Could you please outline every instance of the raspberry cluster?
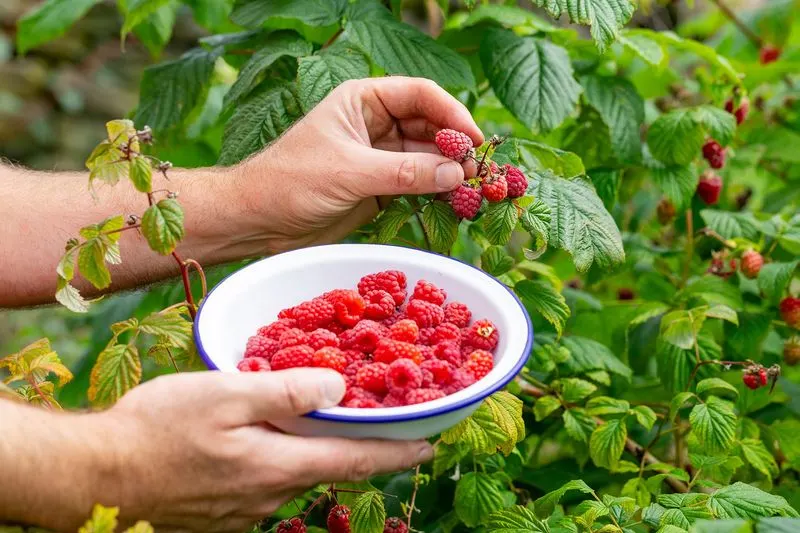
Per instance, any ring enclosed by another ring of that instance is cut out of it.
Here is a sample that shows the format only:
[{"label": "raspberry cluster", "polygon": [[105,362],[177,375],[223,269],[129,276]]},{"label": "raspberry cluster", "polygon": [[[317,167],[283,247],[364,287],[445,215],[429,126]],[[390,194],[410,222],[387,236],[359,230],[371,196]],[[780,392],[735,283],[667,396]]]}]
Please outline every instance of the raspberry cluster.
[{"label": "raspberry cluster", "polygon": [[745,386],[751,390],[755,390],[765,386],[771,381],[774,383],[781,374],[781,369],[779,365],[773,365],[769,368],[766,368],[760,364],[750,362],[750,364],[743,369],[742,380]]},{"label": "raspberry cluster", "polygon": [[338,289],[281,311],[277,320],[260,328],[246,343],[244,357],[236,367],[243,372],[272,371],[296,367],[325,367],[341,373],[347,382],[347,390],[340,405],[353,408],[395,407],[432,401],[461,390],[487,375],[494,366],[494,353],[500,334],[495,324],[486,319],[472,320],[472,312],[464,303],[447,300],[446,291],[423,279],[410,288],[403,272],[392,270],[365,275],[358,283],[356,290]]}]

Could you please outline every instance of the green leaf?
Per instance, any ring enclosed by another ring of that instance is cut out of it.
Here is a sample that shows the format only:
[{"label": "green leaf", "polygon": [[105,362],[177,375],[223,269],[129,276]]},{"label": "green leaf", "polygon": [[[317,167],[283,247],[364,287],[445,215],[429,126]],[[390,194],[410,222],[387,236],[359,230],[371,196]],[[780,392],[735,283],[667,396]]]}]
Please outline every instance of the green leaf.
[{"label": "green leaf", "polygon": [[487,524],[487,530],[493,533],[550,533],[551,530],[547,523],[541,520],[529,509],[522,506],[518,505],[508,509],[495,512],[490,515]]},{"label": "green leaf", "polygon": [[296,95],[294,84],[284,81],[266,80],[237,106],[235,111],[227,123],[224,131],[219,164],[228,166],[237,163],[252,154],[258,151],[281,134],[297,119],[302,115],[301,107]]},{"label": "green leaf", "polygon": [[693,347],[697,336],[705,318],[704,314],[693,313],[692,310],[677,310],[666,314],[661,320],[660,331],[660,335],[663,340],[682,349],[687,350]]},{"label": "green leaf", "polygon": [[588,443],[591,435],[597,425],[594,419],[582,408],[572,408],[564,411],[562,416],[567,434],[572,438],[580,442]]},{"label": "green leaf", "polygon": [[24,54],[29,50],[63,35],[70,26],[80,19],[96,4],[99,0],[48,0],[28,11],[20,18],[17,24],[16,39],[16,46],[19,53]]},{"label": "green leaf", "polygon": [[486,522],[490,514],[503,508],[504,501],[496,480],[489,475],[479,472],[469,472],[461,477],[456,485],[454,500],[455,512],[465,525],[472,528]]},{"label": "green leaf", "polygon": [[636,162],[641,159],[642,149],[642,142],[640,136],[640,129],[644,119],[644,101],[630,82],[623,78],[592,75],[580,79],[584,89],[584,96],[589,104],[596,109],[604,123],[609,127],[612,147],[616,156],[619,161],[629,163]]},{"label": "green leaf", "polygon": [[397,198],[380,214],[376,221],[375,231],[372,236],[374,242],[383,243],[387,243],[394,239],[401,228],[413,214],[414,210],[406,200],[402,198]]},{"label": "green leaf", "polygon": [[740,443],[742,454],[747,462],[757,471],[761,473],[771,480],[779,474],[779,468],[772,454],[766,448],[760,439],[742,439]]},{"label": "green leaf", "polygon": [[563,401],[570,403],[575,403],[580,401],[594,393],[597,389],[597,387],[591,383],[577,378],[565,378],[558,381],[558,385]]},{"label": "green leaf", "polygon": [[382,533],[386,516],[382,494],[373,490],[360,495],[353,504],[351,510],[350,519],[351,529],[353,533]]},{"label": "green leaf", "polygon": [[508,255],[504,248],[500,246],[489,246],[481,255],[481,268],[488,273],[494,276],[499,276],[507,272],[514,267],[514,259]]},{"label": "green leaf", "polygon": [[142,319],[138,326],[139,331],[152,335],[157,336],[163,340],[168,340],[170,344],[185,349],[191,348],[192,344],[193,322],[186,317],[186,309],[174,308],[167,311],[162,311],[153,313]]},{"label": "green leaf", "polygon": [[149,17],[168,4],[172,0],[126,0],[125,7],[124,19],[121,31],[121,39],[124,44],[126,35],[130,33],[132,29],[146,21]]},{"label": "green leaf", "polygon": [[697,405],[691,411],[689,419],[693,434],[706,452],[712,454],[718,454],[723,453],[731,447],[734,441],[736,426],[736,416],[730,403],[713,396],[705,402]]},{"label": "green leaf", "polygon": [[717,520],[710,519],[706,520],[699,520],[692,525],[691,533],[753,533],[752,525],[748,522],[743,520]]},{"label": "green leaf", "polygon": [[141,225],[142,232],[152,250],[163,255],[169,255],[175,248],[177,244],[184,236],[184,215],[180,204],[175,200],[167,198],[162,200],[148,208],[143,215]]},{"label": "green leaf", "polygon": [[654,158],[650,153],[649,149],[645,145],[643,155],[643,164],[650,171],[653,181],[667,198],[673,203],[677,210],[682,210],[689,207],[696,190],[698,181],[698,175],[693,165],[667,165]]},{"label": "green leaf", "polygon": [[630,405],[628,401],[605,396],[599,396],[589,400],[586,404],[589,414],[596,416],[599,415],[608,415],[625,414],[630,410]]},{"label": "green leaf", "polygon": [[78,265],[81,275],[94,286],[99,289],[107,288],[111,283],[111,275],[105,263],[106,247],[104,243],[98,239],[90,239],[85,245],[80,248],[78,256]]},{"label": "green leaf", "polygon": [[594,263],[603,268],[609,268],[624,262],[625,256],[620,232],[611,216],[607,211],[591,185],[581,179],[568,180],[556,178],[548,174],[532,174],[528,176],[532,183],[532,194],[550,207],[552,219],[550,225],[550,243],[569,252],[572,256],[577,269],[581,272],[586,272]]},{"label": "green leaf", "polygon": [[180,125],[198,105],[213,72],[214,63],[221,53],[221,49],[208,50],[196,48],[188,51],[176,60],[149,67],[145,69],[140,86],[140,101],[134,120],[136,124],[148,125],[155,131],[164,131]]},{"label": "green leaf", "polygon": [[711,496],[708,503],[709,507],[714,514],[722,519],[733,518],[739,518],[752,519],[760,517],[780,515],[778,516],[798,517],[797,511],[791,507],[785,499],[779,496],[770,494],[750,485],[741,482],[737,482],[732,485],[719,489]]},{"label": "green leaf", "polygon": [[80,528],[78,533],[114,533],[118,523],[117,518],[119,511],[118,507],[107,508],[99,504],[94,504],[91,518]]},{"label": "green leaf", "polygon": [[652,429],[657,419],[656,413],[649,407],[644,405],[641,405],[634,407],[632,411],[638,423],[648,431]]},{"label": "green leaf", "polygon": [[666,164],[685,166],[692,162],[698,155],[705,140],[705,133],[703,129],[694,119],[690,108],[682,108],[665,113],[655,120],[648,130],[647,140],[650,150],[654,157]]},{"label": "green leaf", "polygon": [[[516,144],[527,167],[537,171],[549,170],[559,177],[572,178],[584,175],[586,171],[580,157],[575,153],[555,148],[540,142],[524,139],[516,139]],[[501,147],[508,145],[507,141]],[[495,151],[495,161],[497,153]]]},{"label": "green leaf", "polygon": [[705,209],[700,211],[701,217],[707,226],[716,232],[725,239],[731,239],[739,237],[754,241],[757,240],[760,232],[758,222],[750,213],[739,213],[716,210]]},{"label": "green leaf", "polygon": [[523,212],[520,218],[520,222],[522,226],[533,238],[532,242],[534,247],[530,254],[526,253],[526,258],[532,260],[538,257],[547,250],[547,245],[549,240],[550,226],[550,208],[545,204],[537,199]]},{"label": "green leaf", "polygon": [[624,450],[625,444],[627,437],[627,428],[624,419],[612,419],[601,425],[595,429],[591,436],[589,444],[590,455],[594,463],[598,466],[610,469],[615,467],[618,462]]},{"label": "green leaf", "polygon": [[[509,200],[505,200],[497,203],[490,203],[483,217],[483,223],[487,238],[491,244],[503,245],[507,243],[510,238],[513,231],[517,224],[519,217],[518,208]],[[453,209],[448,207],[452,213]]]},{"label": "green leaf", "polygon": [[570,314],[570,310],[563,295],[557,291],[550,283],[540,280],[526,280],[519,281],[514,287],[514,289],[527,309],[540,313],[544,318],[554,326],[559,336],[562,334],[565,323]]},{"label": "green leaf", "polygon": [[542,420],[560,408],[561,404],[556,397],[548,395],[549,396],[544,396],[537,399],[534,405],[534,413],[536,421],[540,421]]},{"label": "green leaf", "polygon": [[[800,527],[800,519],[788,518],[766,518],[758,521],[758,533],[795,533]],[[752,533],[749,531],[744,531],[741,533]]]},{"label": "green leaf", "polygon": [[791,262],[782,262],[770,263],[763,265],[758,275],[757,281],[759,288],[769,300],[776,302],[782,298],[786,291],[787,287],[792,279],[800,261],[795,261]]},{"label": "green leaf", "polygon": [[422,221],[431,246],[433,250],[442,253],[448,253],[455,242],[458,235],[458,229],[459,221],[452,208],[447,202],[436,200],[426,206],[422,213]]},{"label": "green leaf", "polygon": [[723,320],[738,326],[739,322],[737,312],[725,305],[715,305],[708,308],[705,312],[705,317]]},{"label": "green leaf", "polygon": [[435,454],[433,462],[433,477],[437,478],[458,464],[460,460],[466,456],[469,452],[469,448],[461,443],[448,444],[442,441],[435,444]]},{"label": "green leaf", "polygon": [[300,58],[298,64],[298,95],[304,111],[307,112],[323,99],[331,90],[346,80],[364,78],[369,77],[369,63],[363,54],[346,43],[337,41],[332,46],[325,48],[310,56]]},{"label": "green leaf", "polygon": [[568,482],[557,489],[552,491],[537,499],[534,503],[536,513],[540,516],[549,516],[554,512],[555,507],[567,492],[576,490],[584,494],[591,494],[594,492],[592,488],[586,484],[583,480],[577,479]]},{"label": "green leaf", "polygon": [[707,393],[713,393],[718,395],[722,393],[733,393],[734,396],[738,396],[739,392],[733,385],[719,378],[708,378],[697,383],[696,392],[701,397]]},{"label": "green leaf", "polygon": [[570,356],[562,365],[567,372],[574,374],[583,373],[594,370],[605,370],[629,380],[632,374],[631,369],[619,360],[608,347],[594,340],[577,336],[568,336],[561,339],[561,345],[569,350]]},{"label": "green leaf", "polygon": [[702,105],[693,109],[694,120],[703,126],[708,134],[718,142],[723,145],[729,144],[733,138],[736,128],[736,119],[732,114],[720,108],[709,105]]},{"label": "green leaf", "polygon": [[68,280],[61,277],[58,277],[55,298],[61,305],[74,312],[79,313],[84,313],[88,311],[89,303],[80,294],[76,288],[69,284]]},{"label": "green leaf", "polygon": [[[152,57],[157,57],[160,55],[172,36],[172,32],[176,21],[177,13],[182,5],[175,0],[169,0],[166,4],[162,6],[134,28],[133,32],[147,49]],[[125,0],[118,0],[118,4],[120,11],[124,13],[123,5]]]},{"label": "green leaf", "polygon": [[608,46],[618,37],[620,29],[630,20],[635,10],[635,5],[629,0],[533,0],[536,5],[545,9],[554,18],[559,18],[564,13],[568,14],[571,22],[591,26],[591,35],[600,53],[604,52]]},{"label": "green leaf", "polygon": [[480,43],[480,59],[487,77],[496,96],[512,114],[535,133],[547,132],[559,126],[575,109],[581,89],[573,77],[573,71],[566,50],[545,40],[531,37],[521,37],[508,30],[489,28]]},{"label": "green leaf", "polygon": [[142,156],[136,156],[130,162],[129,177],[137,190],[144,193],[150,193],[152,190],[152,168],[148,159]]},{"label": "green leaf", "polygon": [[462,442],[477,454],[492,454],[499,450],[506,455],[510,454],[516,444],[525,437],[524,424],[522,417],[522,401],[514,395],[504,391],[500,391],[487,398],[473,414],[452,428],[441,434],[442,441],[448,444]]},{"label": "green leaf", "polygon": [[724,305],[733,309],[738,310],[742,309],[743,305],[741,293],[737,287],[716,276],[707,275],[696,279],[676,295],[676,300],[680,302],[695,299],[699,299],[709,304],[717,304]]},{"label": "green leaf", "polygon": [[391,74],[427,78],[435,81],[444,87],[450,88],[475,89],[475,80],[468,63],[462,56],[413,27],[393,20],[379,21],[350,19],[345,26],[345,31],[341,38],[358,47],[377,64]]},{"label": "green leaf", "polygon": [[99,355],[90,375],[90,384],[87,394],[93,405],[100,406],[107,406],[113,404],[129,390],[140,383],[142,372],[141,361],[135,344],[115,344],[113,340]]},{"label": "green leaf", "polygon": [[619,186],[621,181],[622,174],[619,170],[605,169],[593,169],[589,177],[598,195],[602,201],[605,208],[610,211],[617,204]]},{"label": "green leaf", "polygon": [[651,30],[641,29],[630,29],[621,31],[618,41],[631,50],[649,64],[658,67],[663,66],[667,61],[667,55],[662,45],[658,39],[658,33]]},{"label": "green leaf", "polygon": [[772,424],[771,429],[776,436],[781,451],[785,457],[788,464],[796,470],[800,470],[800,441],[797,437],[800,433],[800,421],[793,419],[780,420]]},{"label": "green leaf", "polygon": [[741,82],[740,74],[734,69],[726,58],[719,54],[712,48],[694,39],[689,38],[685,39],[670,31],[660,31],[650,33],[667,45],[682,50],[690,52],[704,59],[710,64],[724,73],[730,83],[736,84]]},{"label": "green leaf", "polygon": [[[673,392],[684,391],[687,387],[688,381],[696,363],[697,355],[694,348],[684,350],[661,340],[657,345],[658,373],[664,385]],[[698,350],[701,362],[721,358],[722,350],[712,337],[702,333],[698,338]],[[700,379],[709,374],[708,364],[700,367],[696,377]]]},{"label": "green leaf", "polygon": [[300,2],[293,0],[238,0],[230,17],[232,21],[241,26],[249,28],[256,28],[266,25],[274,20],[295,20],[312,27],[327,26],[337,23],[342,15],[348,0],[311,0]]}]

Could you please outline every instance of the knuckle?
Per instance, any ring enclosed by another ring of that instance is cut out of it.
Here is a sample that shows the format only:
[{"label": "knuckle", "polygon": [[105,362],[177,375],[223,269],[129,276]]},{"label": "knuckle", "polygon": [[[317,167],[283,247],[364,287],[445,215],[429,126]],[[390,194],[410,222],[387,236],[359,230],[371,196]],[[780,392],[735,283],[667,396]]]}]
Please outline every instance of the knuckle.
[{"label": "knuckle", "polygon": [[407,158],[403,160],[398,168],[396,179],[398,187],[402,189],[412,189],[418,180],[419,170],[419,166],[417,162],[414,158]]},{"label": "knuckle", "polygon": [[296,413],[302,413],[307,410],[308,400],[307,402],[308,394],[313,391],[302,391],[296,382],[283,380],[281,383],[281,395],[290,411]]},{"label": "knuckle", "polygon": [[347,481],[359,481],[367,479],[375,473],[375,464],[373,459],[368,454],[360,453],[354,453],[348,460],[346,472]]}]

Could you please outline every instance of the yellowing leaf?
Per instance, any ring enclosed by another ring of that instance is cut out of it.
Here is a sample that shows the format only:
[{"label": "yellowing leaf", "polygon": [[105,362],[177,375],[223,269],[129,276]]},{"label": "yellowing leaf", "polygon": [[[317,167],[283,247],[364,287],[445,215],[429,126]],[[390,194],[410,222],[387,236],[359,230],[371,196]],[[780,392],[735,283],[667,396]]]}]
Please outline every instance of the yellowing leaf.
[{"label": "yellowing leaf", "polygon": [[6,383],[20,380],[33,381],[37,383],[44,381],[50,373],[54,374],[58,377],[59,385],[64,385],[72,379],[72,373],[61,361],[55,351],[51,350],[49,339],[43,338],[25,347],[19,352],[10,355],[0,360],[0,368],[7,368],[11,376],[6,379]]},{"label": "yellowing leaf", "polygon": [[169,309],[171,310],[154,313],[144,318],[139,325],[139,330],[144,333],[158,336],[162,339],[169,341],[170,344],[185,349],[189,348],[192,343],[192,322],[184,315],[185,309]]},{"label": "yellowing leaf", "polygon": [[90,378],[90,386],[87,394],[90,401],[97,406],[106,406],[114,403],[129,390],[140,382],[142,369],[138,351],[134,344],[111,344],[101,352],[92,370]]},{"label": "yellowing leaf", "polygon": [[116,507],[108,508],[96,504],[93,510],[91,518],[79,529],[79,533],[114,533],[117,525],[117,516],[120,510]]},{"label": "yellowing leaf", "polygon": [[516,396],[504,391],[500,391],[487,398],[473,414],[454,427],[442,433],[442,441],[448,444],[453,444],[458,441],[466,444],[477,454],[491,454],[499,450],[506,455],[510,454],[516,443],[525,437],[524,424],[522,417],[522,402]]},{"label": "yellowing leaf", "polygon": [[126,529],[124,533],[155,533],[153,528],[148,522],[140,521],[130,528]]}]

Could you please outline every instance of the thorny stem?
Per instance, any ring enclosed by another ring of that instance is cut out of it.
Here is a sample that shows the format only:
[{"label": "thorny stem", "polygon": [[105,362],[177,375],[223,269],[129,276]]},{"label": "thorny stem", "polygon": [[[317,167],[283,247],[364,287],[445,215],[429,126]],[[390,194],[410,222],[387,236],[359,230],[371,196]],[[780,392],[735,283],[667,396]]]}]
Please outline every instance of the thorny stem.
[{"label": "thorny stem", "polygon": [[415,502],[419,487],[420,464],[419,466],[418,464],[415,470],[414,480],[414,484],[407,512],[406,520],[408,529],[411,530],[411,523],[412,515],[414,511],[415,507]]},{"label": "thorny stem", "polygon": [[763,40],[742,22],[737,16],[727,5],[723,0],[711,0],[733,24],[759,49],[763,47]]},{"label": "thorny stem", "polygon": [[319,504],[328,496],[329,492],[325,491],[316,498],[309,506],[303,514],[302,521],[304,523],[312,510]]},{"label": "thorny stem", "polygon": [[685,284],[689,276],[691,263],[694,252],[693,217],[692,210],[691,208],[686,210],[686,223],[687,227],[686,232],[687,237],[686,250],[686,261],[684,265],[682,277],[683,284]]}]

